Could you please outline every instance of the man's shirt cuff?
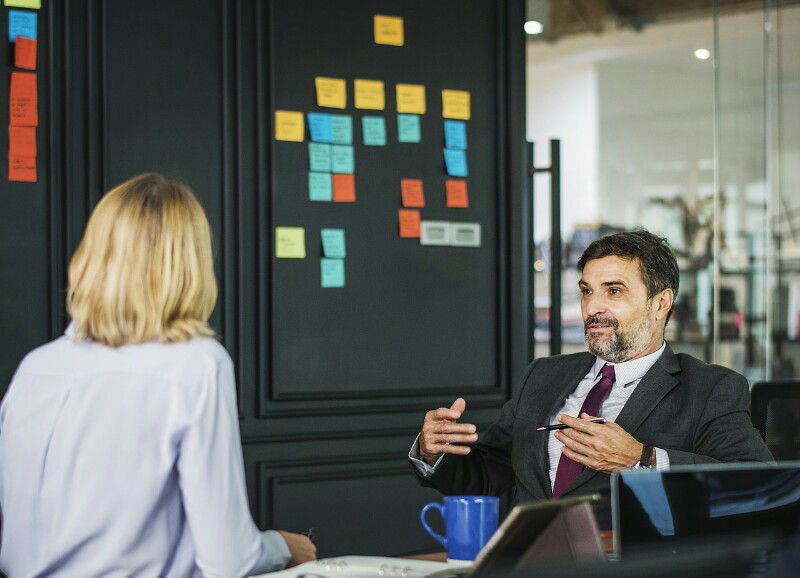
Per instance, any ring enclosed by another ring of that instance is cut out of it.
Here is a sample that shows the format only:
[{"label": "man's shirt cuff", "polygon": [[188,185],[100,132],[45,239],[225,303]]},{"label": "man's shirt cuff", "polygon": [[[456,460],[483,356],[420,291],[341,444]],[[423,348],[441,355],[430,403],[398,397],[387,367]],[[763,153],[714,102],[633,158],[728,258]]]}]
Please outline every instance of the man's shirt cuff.
[{"label": "man's shirt cuff", "polygon": [[444,454],[441,455],[433,466],[429,465],[425,461],[421,459],[419,449],[419,433],[409,452],[408,457],[417,472],[423,477],[428,477],[434,474],[437,468],[441,462]]},{"label": "man's shirt cuff", "polygon": [[670,463],[668,454],[666,450],[658,448],[655,448],[656,456],[656,471],[668,471],[670,468]]}]

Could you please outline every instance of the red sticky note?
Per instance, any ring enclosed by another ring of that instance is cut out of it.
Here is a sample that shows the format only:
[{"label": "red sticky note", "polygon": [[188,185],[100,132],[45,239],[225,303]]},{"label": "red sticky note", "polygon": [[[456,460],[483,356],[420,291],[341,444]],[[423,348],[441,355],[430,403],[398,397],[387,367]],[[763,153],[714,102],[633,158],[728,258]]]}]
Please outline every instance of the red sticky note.
[{"label": "red sticky note", "polygon": [[36,70],[37,40],[23,37],[17,35],[14,51],[14,66],[20,68],[32,70]]},{"label": "red sticky note", "polygon": [[402,179],[401,182],[402,206],[407,207],[425,207],[425,204],[423,188],[423,181],[418,179]]},{"label": "red sticky note", "polygon": [[37,76],[35,73],[13,72],[11,74],[9,104],[9,124],[13,126],[38,126],[38,119]]},{"label": "red sticky note", "polygon": [[333,198],[333,202],[355,202],[355,189],[354,174],[332,174]]},{"label": "red sticky note", "polygon": [[9,126],[9,155],[20,157],[37,157],[36,131],[36,127]]},{"label": "red sticky note", "polygon": [[421,216],[419,210],[399,209],[399,227],[400,237],[405,238],[420,238]]},{"label": "red sticky note", "polygon": [[36,182],[36,157],[25,157],[9,155],[9,181]]},{"label": "red sticky note", "polygon": [[469,205],[466,181],[462,180],[446,179],[446,206],[456,208],[467,208]]}]

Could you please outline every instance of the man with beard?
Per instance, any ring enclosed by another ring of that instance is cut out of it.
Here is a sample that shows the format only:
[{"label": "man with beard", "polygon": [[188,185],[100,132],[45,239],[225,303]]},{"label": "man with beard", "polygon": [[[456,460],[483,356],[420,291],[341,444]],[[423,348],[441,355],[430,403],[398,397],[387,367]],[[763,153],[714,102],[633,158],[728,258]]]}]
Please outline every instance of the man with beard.
[{"label": "man with beard", "polygon": [[[598,523],[604,529],[611,528],[609,473],[626,468],[655,468],[662,470],[678,465],[744,461],[772,461],[771,454],[752,425],[749,413],[749,385],[743,376],[722,366],[707,364],[688,355],[674,353],[664,339],[664,330],[672,311],[679,284],[679,267],[666,240],[643,230],[606,236],[592,243],[579,259],[581,306],[588,352],[536,359],[527,369],[519,394],[504,405],[499,419],[490,427],[479,443],[474,424],[459,422],[467,402],[458,397],[451,407],[429,411],[409,457],[421,482],[448,494],[500,494],[514,488],[516,502],[586,494],[601,494],[603,499],[596,508]],[[536,427],[557,422],[565,428],[539,432]]]}]

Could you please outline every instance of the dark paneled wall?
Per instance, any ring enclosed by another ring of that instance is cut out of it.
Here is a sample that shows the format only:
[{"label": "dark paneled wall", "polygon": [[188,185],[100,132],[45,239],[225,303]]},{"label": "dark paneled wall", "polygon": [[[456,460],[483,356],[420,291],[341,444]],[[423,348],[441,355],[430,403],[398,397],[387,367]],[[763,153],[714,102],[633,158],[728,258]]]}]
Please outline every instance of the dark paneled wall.
[{"label": "dark paneled wall", "polygon": [[[416,485],[404,457],[427,409],[451,403],[453,393],[444,388],[398,390],[394,395],[340,400],[335,395],[309,400],[275,395],[270,368],[271,319],[273,276],[271,235],[273,227],[271,165],[274,66],[293,66],[293,62],[273,62],[270,18],[278,1],[284,11],[291,0],[141,0],[137,2],[45,1],[39,15],[39,181],[35,184],[7,183],[4,172],[0,202],[0,269],[4,273],[0,291],[0,387],[4,388],[24,352],[58,335],[67,323],[63,303],[67,264],[91,209],[106,189],[140,172],[155,171],[187,181],[207,210],[214,238],[221,299],[211,320],[236,363],[245,461],[253,513],[258,525],[296,531],[315,526],[321,555],[354,554],[391,554],[438,547],[419,527],[418,509],[437,495]],[[495,77],[489,82],[497,116],[495,156],[499,248],[496,257],[498,311],[492,355],[498,359],[497,382],[468,397],[468,418],[485,428],[514,389],[529,359],[528,278],[529,199],[524,198],[524,47],[522,35],[522,2],[485,0],[496,12],[496,25],[490,31],[496,44]],[[340,3],[342,10],[396,14],[416,5],[400,0]],[[457,27],[471,3],[459,2],[449,26]],[[320,50],[340,51],[346,59],[347,37]],[[7,75],[2,75],[0,94],[8,94]],[[435,67],[435,59],[417,66]]]}]

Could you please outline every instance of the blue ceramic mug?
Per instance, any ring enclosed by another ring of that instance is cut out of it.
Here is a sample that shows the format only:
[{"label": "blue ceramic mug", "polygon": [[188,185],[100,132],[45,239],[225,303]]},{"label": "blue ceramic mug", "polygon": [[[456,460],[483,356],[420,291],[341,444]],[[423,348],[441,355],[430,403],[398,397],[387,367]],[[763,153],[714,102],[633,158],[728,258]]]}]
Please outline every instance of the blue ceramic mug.
[{"label": "blue ceramic mug", "polygon": [[[475,496],[450,496],[443,498],[444,505],[437,502],[429,503],[422,508],[420,516],[422,524],[428,533],[445,547],[449,561],[473,561],[478,553],[497,529],[499,514],[499,497],[474,495]],[[444,520],[445,537],[431,529],[426,519],[426,515],[429,509],[437,509]]]}]

